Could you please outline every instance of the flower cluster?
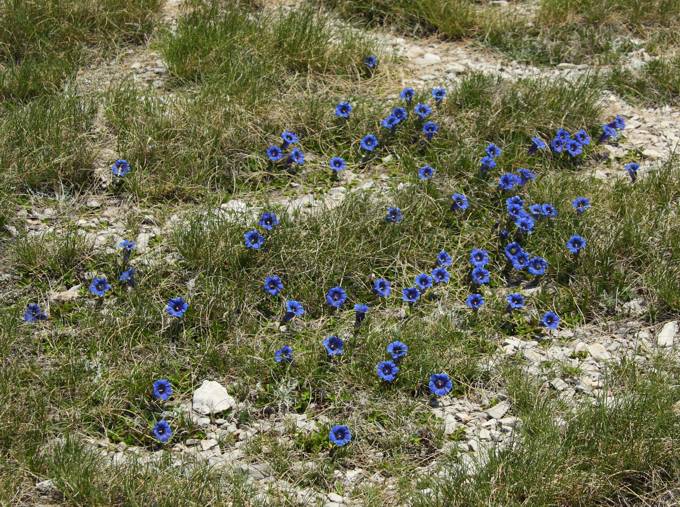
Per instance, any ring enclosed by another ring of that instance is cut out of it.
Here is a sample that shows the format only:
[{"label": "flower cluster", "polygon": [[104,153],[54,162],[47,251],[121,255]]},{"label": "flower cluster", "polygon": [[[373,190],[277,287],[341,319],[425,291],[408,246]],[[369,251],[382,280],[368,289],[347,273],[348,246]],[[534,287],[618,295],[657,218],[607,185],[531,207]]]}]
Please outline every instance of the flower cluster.
[{"label": "flower cluster", "polygon": [[[152,383],[152,397],[160,403],[167,401],[173,395],[173,389],[171,383],[166,379],[158,379]],[[153,427],[152,432],[157,441],[163,444],[168,442],[171,438],[173,434],[172,428],[166,419],[160,419]]]},{"label": "flower cluster", "polygon": [[590,145],[591,139],[588,133],[583,128],[572,135],[567,129],[559,128],[550,143],[551,151],[555,154],[567,154],[571,159],[582,155],[586,146]]},{"label": "flower cluster", "polygon": [[616,139],[621,131],[625,130],[625,120],[618,114],[612,121],[608,123],[601,126],[602,131],[599,140],[602,144],[607,141]]},{"label": "flower cluster", "polygon": [[278,163],[285,162],[286,165],[303,165],[305,161],[305,156],[301,149],[295,146],[299,143],[299,138],[295,133],[288,131],[283,131],[280,136],[282,140],[279,145],[272,144],[267,148],[266,153],[269,160],[274,163]]},{"label": "flower cluster", "polygon": [[[257,229],[250,229],[244,233],[243,237],[244,239],[244,244],[247,249],[255,250],[259,250],[264,246],[266,239],[264,235]],[[258,226],[267,232],[271,232],[276,227],[280,224],[280,220],[274,212],[268,211],[261,214],[258,221]]]}]

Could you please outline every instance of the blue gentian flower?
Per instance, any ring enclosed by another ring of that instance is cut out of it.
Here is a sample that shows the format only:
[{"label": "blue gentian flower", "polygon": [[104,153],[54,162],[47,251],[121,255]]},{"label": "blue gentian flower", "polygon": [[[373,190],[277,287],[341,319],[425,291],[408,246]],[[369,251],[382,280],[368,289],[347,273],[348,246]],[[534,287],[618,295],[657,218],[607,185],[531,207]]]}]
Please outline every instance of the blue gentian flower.
[{"label": "blue gentian flower", "polygon": [[336,117],[345,119],[349,119],[351,113],[353,109],[349,102],[344,101],[337,104],[335,108],[335,113]]},{"label": "blue gentian flower", "polygon": [[508,238],[510,234],[508,230],[506,229],[500,229],[498,233],[498,237],[502,240],[506,240]]},{"label": "blue gentian flower", "polygon": [[541,214],[544,216],[548,218],[553,218],[557,217],[558,213],[557,209],[551,204],[550,203],[546,203],[541,205]]},{"label": "blue gentian flower", "polygon": [[329,165],[331,169],[334,173],[338,173],[346,168],[346,162],[343,158],[339,157],[332,157],[329,162]]},{"label": "blue gentian flower", "polygon": [[370,69],[374,69],[378,64],[378,60],[376,56],[374,55],[370,55],[364,58],[364,63],[366,67]]},{"label": "blue gentian flower", "polygon": [[440,102],[445,98],[447,93],[445,88],[441,87],[437,87],[433,88],[431,93],[434,100],[439,103]]},{"label": "blue gentian flower", "polygon": [[395,117],[401,122],[405,121],[408,117],[408,112],[405,108],[401,107],[394,107],[391,114]]},{"label": "blue gentian flower", "polygon": [[436,284],[448,283],[450,279],[450,275],[446,268],[442,267],[438,267],[433,270],[431,276]]},{"label": "blue gentian flower", "polygon": [[250,249],[259,250],[263,246],[265,241],[265,237],[256,229],[252,229],[244,233],[244,243],[246,248]]},{"label": "blue gentian flower", "polygon": [[383,278],[379,278],[374,281],[373,286],[373,292],[380,297],[389,297],[391,294],[391,283],[387,280]]},{"label": "blue gentian flower", "polygon": [[400,223],[403,219],[403,214],[400,208],[396,207],[387,207],[387,214],[385,218],[386,221],[392,223]]},{"label": "blue gentian flower", "polygon": [[363,137],[360,143],[361,149],[365,150],[363,151],[373,152],[378,145],[378,140],[375,135],[371,134],[367,134],[367,135]]},{"label": "blue gentian flower", "polygon": [[280,223],[280,221],[274,212],[263,212],[260,216],[259,220],[258,225],[264,229],[270,231]]},{"label": "blue gentian flower", "polygon": [[599,139],[599,142],[603,142],[609,139],[615,139],[618,135],[618,134],[617,130],[609,125],[602,125],[602,133]]},{"label": "blue gentian flower", "polygon": [[291,363],[293,359],[293,350],[289,345],[285,345],[279,349],[275,351],[274,359],[276,363]]},{"label": "blue gentian flower", "polygon": [[572,202],[572,206],[576,212],[576,213],[580,215],[586,211],[590,208],[590,201],[588,198],[580,196],[582,197],[576,197]]},{"label": "blue gentian flower", "polygon": [[107,281],[106,277],[94,277],[89,287],[89,292],[96,296],[102,297],[111,289],[111,285]]},{"label": "blue gentian flower", "polygon": [[122,271],[118,279],[120,283],[127,285],[131,287],[135,285],[134,276],[136,271],[135,268],[130,267],[123,271]]},{"label": "blue gentian flower", "polygon": [[417,302],[421,295],[419,290],[415,287],[410,287],[402,289],[402,300],[410,304]]},{"label": "blue gentian flower", "polygon": [[505,247],[504,251],[506,256],[509,260],[513,258],[519,254],[523,252],[523,250],[520,244],[516,242],[512,242],[508,244]]},{"label": "blue gentian flower", "polygon": [[527,213],[523,212],[516,217],[514,221],[515,226],[522,232],[529,234],[531,233],[535,225],[534,219]]},{"label": "blue gentian flower", "polygon": [[513,195],[515,196],[508,197],[505,202],[506,204],[506,208],[511,208],[509,207],[517,205],[523,208],[524,204],[524,200],[518,195]]},{"label": "blue gentian flower", "polygon": [[339,356],[343,354],[344,348],[344,341],[340,338],[336,336],[329,336],[323,340],[323,345],[325,348],[329,357]]},{"label": "blue gentian flower", "polygon": [[548,267],[548,263],[547,260],[539,256],[535,256],[530,259],[527,264],[526,268],[529,273],[534,276],[540,276],[544,275]]},{"label": "blue gentian flower", "polygon": [[263,287],[264,291],[272,296],[276,296],[285,288],[280,277],[276,275],[270,275],[265,278]]},{"label": "blue gentian flower", "polygon": [[496,163],[494,159],[493,158],[489,156],[484,156],[480,161],[480,169],[482,172],[486,172],[491,170],[495,168],[496,167]]},{"label": "blue gentian flower", "polygon": [[574,139],[580,143],[581,145],[586,146],[590,144],[591,140],[590,136],[588,134],[584,129],[581,129],[574,134]]},{"label": "blue gentian flower", "polygon": [[457,211],[463,211],[468,209],[469,205],[468,199],[464,194],[458,193],[454,193],[451,197],[453,202],[452,206],[452,210]]},{"label": "blue gentian flower", "polygon": [[536,203],[529,206],[528,209],[533,218],[536,219],[540,218],[543,214],[543,208],[541,204]]},{"label": "blue gentian flower", "polygon": [[481,285],[488,284],[490,280],[490,272],[486,269],[482,267],[474,267],[471,272],[471,280],[474,285]]},{"label": "blue gentian flower", "polygon": [[477,293],[468,295],[466,299],[466,305],[471,309],[476,311],[479,310],[484,303],[484,299],[482,295]]},{"label": "blue gentian flower", "polygon": [[511,310],[519,310],[525,307],[525,299],[521,294],[517,293],[513,293],[506,296],[506,300],[508,304],[508,308]]},{"label": "blue gentian flower", "polygon": [[354,304],[355,318],[355,325],[357,326],[361,324],[365,317],[367,312],[369,311],[369,306],[365,304]]},{"label": "blue gentian flower", "polygon": [[170,383],[167,379],[159,379],[153,382],[153,387],[152,391],[153,397],[162,401],[168,400],[173,393],[172,387]]},{"label": "blue gentian flower", "polygon": [[111,167],[113,175],[117,177],[124,177],[129,173],[131,169],[130,165],[128,161],[123,159],[117,159]]},{"label": "blue gentian flower", "polygon": [[508,215],[514,219],[518,218],[520,216],[524,213],[526,213],[523,207],[523,206],[516,204],[509,204],[511,205],[507,205],[507,209]]},{"label": "blue gentian flower", "polygon": [[430,114],[431,114],[432,110],[427,104],[422,103],[418,103],[414,108],[414,113],[422,120],[426,119]]},{"label": "blue gentian flower", "polygon": [[286,303],[286,313],[284,317],[284,321],[288,321],[295,317],[301,317],[305,312],[303,305],[299,302],[295,300],[287,300]]},{"label": "blue gentian flower", "polygon": [[328,290],[325,297],[328,305],[337,309],[339,309],[343,305],[347,298],[347,294],[343,288],[339,286],[337,286]]},{"label": "blue gentian flower", "polygon": [[408,352],[408,346],[400,341],[395,341],[388,344],[387,349],[387,353],[391,356],[393,360],[398,360],[406,356]]},{"label": "blue gentian flower", "polygon": [[283,151],[280,147],[275,145],[272,145],[268,147],[266,152],[268,157],[270,161],[275,162],[276,162],[282,159],[283,155]]},{"label": "blue gentian flower", "polygon": [[474,248],[471,252],[470,257],[470,262],[472,266],[478,267],[482,267],[488,264],[489,260],[489,255],[487,250]]},{"label": "blue gentian flower", "polygon": [[282,149],[286,149],[289,145],[291,145],[295,144],[299,142],[299,138],[298,137],[295,133],[288,131],[284,131],[280,136],[283,142],[282,143]]},{"label": "blue gentian flower", "polygon": [[524,185],[531,181],[535,180],[536,176],[534,172],[529,169],[525,168],[519,168],[517,172],[518,172],[518,176],[520,181],[520,185]]},{"label": "blue gentian flower", "polygon": [[441,250],[437,256],[437,261],[436,261],[438,266],[447,267],[451,266],[452,264],[452,257],[445,250]]},{"label": "blue gentian flower", "polygon": [[500,176],[498,186],[499,190],[508,191],[512,189],[516,186],[520,185],[521,181],[519,177],[512,173],[505,173]]},{"label": "blue gentian flower", "polygon": [[173,433],[171,428],[168,422],[164,418],[156,423],[153,429],[153,435],[158,441],[162,443],[166,443],[171,438]]},{"label": "blue gentian flower", "polygon": [[294,148],[290,153],[288,159],[288,163],[293,163],[297,165],[303,165],[305,161],[305,157],[303,152],[298,148]]},{"label": "blue gentian flower", "polygon": [[169,300],[166,306],[166,310],[169,315],[176,318],[182,318],[186,312],[189,306],[187,302],[181,297],[176,297]]},{"label": "blue gentian flower", "polygon": [[439,127],[435,122],[429,121],[423,125],[422,130],[428,140],[431,140],[436,133],[438,132],[439,128]]},{"label": "blue gentian flower", "polygon": [[381,122],[381,126],[389,130],[393,130],[400,122],[400,120],[395,116],[392,114],[382,120]]},{"label": "blue gentian flower", "polygon": [[631,179],[631,181],[635,182],[637,177],[637,173],[640,167],[638,163],[634,162],[630,162],[624,166],[625,169],[629,175]]},{"label": "blue gentian flower", "polygon": [[586,244],[586,240],[582,237],[580,235],[574,234],[569,239],[566,244],[567,248],[572,254],[577,255],[581,250],[585,248]]},{"label": "blue gentian flower", "polygon": [[493,159],[497,158],[501,155],[502,151],[498,146],[493,143],[489,143],[485,149],[485,154],[486,152],[487,156]]},{"label": "blue gentian flower", "polygon": [[118,246],[126,252],[130,252],[136,248],[136,244],[135,241],[129,240],[122,240],[119,244]]},{"label": "blue gentian flower", "polygon": [[524,270],[528,265],[530,261],[529,254],[523,251],[517,254],[510,259],[512,265],[515,270],[520,271]]},{"label": "blue gentian flower", "polygon": [[452,390],[452,381],[446,373],[440,373],[436,374],[431,374],[429,381],[429,388],[432,393],[433,394],[439,397],[445,396],[447,394]]},{"label": "blue gentian flower", "polygon": [[575,157],[582,154],[583,150],[582,145],[578,141],[574,139],[570,139],[570,140],[566,142],[566,148],[567,152],[571,157]]},{"label": "blue gentian flower", "polygon": [[376,365],[376,370],[377,374],[380,379],[389,383],[393,382],[396,378],[399,371],[399,367],[392,361],[388,360],[389,361],[382,361]]},{"label": "blue gentian flower", "polygon": [[38,321],[45,320],[48,318],[46,313],[42,310],[38,304],[34,303],[29,303],[26,308],[23,315],[23,319],[25,322],[32,323]]},{"label": "blue gentian flower", "polygon": [[411,102],[415,95],[415,91],[414,89],[410,87],[405,87],[400,93],[400,98],[406,102],[409,103]]},{"label": "blue gentian flower", "polygon": [[430,275],[425,273],[420,273],[422,274],[417,275],[415,279],[415,284],[422,294],[428,289],[432,287],[433,283],[433,279]]},{"label": "blue gentian flower", "polygon": [[556,131],[555,138],[559,139],[565,142],[565,143],[571,139],[571,134],[566,130],[562,128],[561,128]]},{"label": "blue gentian flower", "polygon": [[558,328],[560,320],[558,315],[552,311],[547,311],[542,317],[540,321],[541,325],[549,329],[554,330]]},{"label": "blue gentian flower", "polygon": [[550,146],[552,151],[556,153],[562,153],[564,150],[566,143],[565,141],[559,138],[556,137],[551,141]]},{"label": "blue gentian flower", "polygon": [[613,121],[609,124],[610,126],[617,130],[621,130],[625,129],[625,122],[624,118],[617,114]]},{"label": "blue gentian flower", "polygon": [[548,148],[546,144],[541,138],[537,137],[532,137],[531,140],[531,144],[529,148],[529,153],[531,154],[535,153],[540,150],[544,150]]},{"label": "blue gentian flower", "polygon": [[428,180],[432,178],[436,171],[430,166],[429,165],[425,165],[421,167],[420,167],[418,171],[418,176],[420,180]]},{"label": "blue gentian flower", "polygon": [[339,447],[345,446],[347,444],[352,440],[352,435],[349,428],[345,425],[336,425],[331,428],[329,436],[330,441],[335,445]]}]

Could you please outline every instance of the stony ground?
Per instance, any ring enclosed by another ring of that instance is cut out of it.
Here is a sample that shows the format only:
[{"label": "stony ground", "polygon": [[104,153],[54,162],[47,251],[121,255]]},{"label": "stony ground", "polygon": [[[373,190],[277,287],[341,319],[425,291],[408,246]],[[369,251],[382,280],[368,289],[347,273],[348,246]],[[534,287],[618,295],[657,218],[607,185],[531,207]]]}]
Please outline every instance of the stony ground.
[{"label": "stony ground", "polygon": [[[617,313],[589,324],[566,328],[536,340],[524,336],[502,338],[498,350],[483,362],[490,380],[479,386],[469,386],[465,397],[448,397],[423,408],[437,418],[446,441],[443,446],[423,451],[413,475],[448,474],[439,458],[455,447],[471,473],[486,461],[488,452],[513,446],[513,434],[521,422],[498,375],[508,360],[519,361],[524,372],[568,404],[597,403],[627,395],[606,383],[607,372],[629,361],[643,366],[660,355],[677,360],[680,347],[677,320],[652,323],[642,317],[647,313],[646,300],[638,298],[617,306]],[[240,471],[254,487],[254,502],[285,498],[303,505],[364,505],[363,491],[374,487],[382,490],[384,502],[398,504],[398,478],[372,471],[383,458],[378,454],[363,456],[363,465],[334,471],[335,492],[285,479],[266,462],[255,460],[249,448],[262,437],[286,447],[293,435],[309,433],[334,422],[323,414],[309,419],[305,413],[274,413],[243,423],[233,415],[248,409],[248,401],[238,401],[229,394],[230,386],[202,378],[192,397],[174,398],[165,408],[170,418],[191,420],[201,431],[199,437],[171,444],[171,463],[178,471],[204,462],[219,470]],[[74,217],[79,232],[92,242],[93,250],[115,255],[119,241],[128,237],[128,216],[140,217],[135,260],[138,267],[176,262],[176,255],[165,241],[195,208],[191,205],[158,206],[129,201],[103,192],[111,183],[110,164],[117,154],[105,121],[99,121],[98,188],[76,200],[44,201],[40,195],[29,196],[30,204],[18,210],[15,219],[23,223],[29,236],[62,231],[65,217]],[[391,77],[396,85],[383,99],[390,99],[400,87],[451,86],[474,70],[511,79],[536,78],[572,80],[602,70],[588,65],[562,64],[552,67],[537,67],[513,61],[472,41],[448,42],[434,38],[418,39],[377,29],[365,30],[401,63]],[[607,148],[609,160],[622,161],[632,152],[640,153],[641,175],[656,170],[675,151],[680,140],[680,109],[672,106],[653,108],[630,104],[610,91],[602,97],[606,119],[620,113],[627,121],[625,140]],[[393,186],[388,171],[379,169],[370,174],[345,171],[340,182],[323,194],[294,186],[265,195],[243,191],[213,211],[232,222],[248,224],[264,209],[264,200],[287,209],[294,218],[339,206],[347,196],[360,191],[380,193]],[[96,61],[81,69],[75,83],[81,94],[95,93],[114,82],[129,80],[156,90],[160,97],[174,93],[168,85],[168,68],[153,43],[127,48],[104,61]],[[159,462],[167,458],[167,450],[113,443],[106,438],[82,437],[86,444],[116,465]],[[55,307],[83,298],[84,286],[54,287],[48,294],[49,305]],[[40,478],[36,485],[35,504],[48,505],[60,502],[60,494],[49,478]],[[159,15],[168,30],[173,30],[182,11],[180,0],[165,0]],[[593,166],[595,176],[607,181],[626,177],[609,166]],[[649,57],[641,50],[624,63],[636,69]],[[313,460],[289,463],[290,470],[313,469],[317,464]],[[8,304],[20,289],[10,283],[0,299]],[[16,224],[6,225],[10,236],[18,235]],[[13,272],[5,265],[3,279],[12,280]]]}]

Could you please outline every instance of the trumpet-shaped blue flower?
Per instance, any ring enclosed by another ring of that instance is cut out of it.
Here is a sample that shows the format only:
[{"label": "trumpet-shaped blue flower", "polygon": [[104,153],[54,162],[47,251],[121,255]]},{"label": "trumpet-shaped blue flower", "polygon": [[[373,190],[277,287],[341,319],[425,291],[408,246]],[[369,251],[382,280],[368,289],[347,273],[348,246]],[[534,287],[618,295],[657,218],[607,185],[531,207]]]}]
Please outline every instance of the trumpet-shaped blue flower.
[{"label": "trumpet-shaped blue flower", "polygon": [[373,152],[379,144],[377,139],[375,135],[371,134],[367,134],[367,135],[363,137],[360,143],[361,149],[368,152]]},{"label": "trumpet-shaped blue flower", "polygon": [[575,211],[578,215],[582,214],[590,208],[590,201],[588,198],[580,196],[582,197],[576,197],[572,202],[572,206]]},{"label": "trumpet-shaped blue flower", "polygon": [[394,223],[400,223],[403,219],[403,214],[400,208],[396,207],[387,207],[387,213],[385,219],[387,222]]},{"label": "trumpet-shaped blue flower", "polygon": [[513,293],[506,296],[506,300],[508,304],[508,308],[511,310],[519,310],[525,307],[525,299],[521,294],[517,293]]},{"label": "trumpet-shaped blue flower", "polygon": [[410,304],[417,302],[421,294],[419,290],[415,287],[410,287],[402,289],[402,300]]},{"label": "trumpet-shaped blue flower", "polygon": [[417,275],[415,279],[415,284],[422,294],[428,289],[432,287],[433,283],[433,279],[430,275],[425,273],[420,273],[422,274]]},{"label": "trumpet-shaped blue flower", "polygon": [[276,275],[270,275],[265,278],[263,287],[264,291],[272,296],[276,296],[285,288],[280,277]]},{"label": "trumpet-shaped blue flower", "polygon": [[280,147],[275,145],[272,145],[268,147],[266,152],[268,157],[270,161],[275,162],[280,161],[283,157],[283,151]]},{"label": "trumpet-shaped blue flower", "polygon": [[250,249],[259,250],[263,246],[265,241],[265,237],[256,229],[252,229],[244,233],[244,243],[246,248]]},{"label": "trumpet-shaped blue flower", "polygon": [[415,91],[414,89],[410,87],[405,87],[400,93],[400,98],[406,102],[409,103],[411,102],[415,95]]},{"label": "trumpet-shaped blue flower", "polygon": [[329,357],[333,357],[342,355],[344,351],[344,341],[340,338],[336,336],[329,336],[323,340],[323,345]]},{"label": "trumpet-shaped blue flower", "polygon": [[444,267],[448,267],[452,265],[452,257],[445,250],[441,250],[437,256],[437,265],[440,266]]},{"label": "trumpet-shaped blue flower", "polygon": [[482,295],[477,293],[468,295],[466,299],[466,305],[471,309],[475,311],[479,310],[484,304],[484,299]]},{"label": "trumpet-shaped blue flower", "polygon": [[427,180],[431,179],[434,175],[435,171],[432,167],[428,165],[423,165],[425,166],[420,167],[418,171],[418,176],[420,180]]},{"label": "trumpet-shaped blue flower", "polygon": [[173,432],[168,422],[164,418],[156,423],[152,431],[154,436],[159,442],[164,443],[168,442],[172,436]]},{"label": "trumpet-shaped blue flower", "polygon": [[432,278],[435,284],[444,284],[450,282],[450,274],[446,268],[442,267],[438,267],[432,270]]},{"label": "trumpet-shaped blue flower", "polygon": [[474,285],[484,285],[489,283],[490,279],[490,272],[486,269],[482,267],[474,267],[471,272],[471,280]]},{"label": "trumpet-shaped blue flower", "polygon": [[166,379],[159,379],[153,382],[152,391],[153,397],[159,400],[163,401],[167,401],[173,394],[173,390],[170,382]]},{"label": "trumpet-shaped blue flower", "polygon": [[348,426],[344,425],[336,425],[331,428],[329,436],[329,440],[336,446],[341,447],[346,445],[351,442],[352,438],[351,432]]},{"label": "trumpet-shaped blue flower", "polygon": [[586,245],[586,240],[582,237],[580,235],[574,234],[569,239],[566,244],[567,248],[572,254],[577,255],[580,251],[584,249]]},{"label": "trumpet-shaped blue flower", "polygon": [[176,318],[182,318],[185,314],[189,306],[187,302],[181,297],[176,297],[169,300],[166,306],[166,310],[169,315]]},{"label": "trumpet-shaped blue flower", "polygon": [[38,304],[34,303],[29,303],[26,308],[23,315],[23,319],[25,322],[32,323],[38,321],[45,320],[48,318],[46,313],[42,310]]},{"label": "trumpet-shaped blue flower", "polygon": [[337,173],[345,169],[346,167],[346,162],[343,158],[339,157],[332,157],[329,162],[330,167],[333,172]]},{"label": "trumpet-shaped blue flower", "polygon": [[349,119],[353,108],[349,102],[344,101],[337,104],[335,108],[335,113],[336,117],[345,119]]},{"label": "trumpet-shaped blue flower", "polygon": [[489,255],[487,250],[483,249],[478,249],[476,248],[471,251],[469,260],[471,265],[478,267],[482,267],[487,265],[489,261]]},{"label": "trumpet-shaped blue flower", "polygon": [[380,379],[384,381],[389,383],[393,382],[396,378],[399,371],[399,367],[392,361],[390,360],[388,361],[382,361],[376,365],[376,370],[377,374]]},{"label": "trumpet-shaped blue flower", "polygon": [[493,143],[489,143],[485,149],[485,153],[490,157],[494,159],[499,157],[501,155],[502,151],[498,146]]},{"label": "trumpet-shaped blue flower", "polygon": [[540,276],[544,275],[548,267],[548,263],[547,260],[539,256],[534,257],[530,258],[526,266],[527,271],[534,276]]},{"label": "trumpet-shaped blue flower", "polygon": [[391,294],[391,283],[387,279],[381,278],[377,278],[373,283],[373,292],[380,297],[389,297]]},{"label": "trumpet-shaped blue flower", "polygon": [[457,211],[464,211],[468,209],[469,205],[468,199],[464,194],[460,193],[454,193],[451,197],[453,202],[452,206],[452,210]]},{"label": "trumpet-shaped blue flower", "polygon": [[560,320],[558,315],[552,311],[547,311],[542,317],[540,321],[541,325],[549,329],[554,330],[558,328]]},{"label": "trumpet-shaped blue flower", "polygon": [[400,341],[395,341],[388,344],[386,351],[391,356],[393,360],[398,360],[406,356],[408,352],[408,346],[404,343]]},{"label": "trumpet-shaped blue flower", "polygon": [[118,159],[112,164],[111,168],[113,175],[117,177],[123,177],[127,175],[131,171],[131,167],[128,161],[123,159]]},{"label": "trumpet-shaped blue flower", "polygon": [[414,108],[414,113],[422,120],[426,119],[430,114],[431,114],[432,110],[427,104],[422,103],[418,103]]},{"label": "trumpet-shaped blue flower", "polygon": [[439,397],[445,396],[447,394],[452,390],[452,382],[449,376],[445,373],[438,373],[430,375],[429,384],[429,388],[431,393]]},{"label": "trumpet-shaped blue flower", "polygon": [[89,289],[90,293],[98,297],[102,297],[111,289],[111,285],[107,281],[106,277],[94,277],[90,284]]},{"label": "trumpet-shaped blue flower", "polygon": [[339,309],[345,302],[347,298],[347,294],[343,288],[339,286],[337,286],[328,290],[325,297],[328,305],[337,309]]},{"label": "trumpet-shaped blue flower", "polygon": [[270,231],[280,223],[280,221],[274,212],[263,212],[260,216],[258,224],[264,229]]},{"label": "trumpet-shaped blue flower", "polygon": [[293,349],[289,345],[285,345],[279,349],[275,351],[274,359],[276,363],[291,363],[293,359]]}]

